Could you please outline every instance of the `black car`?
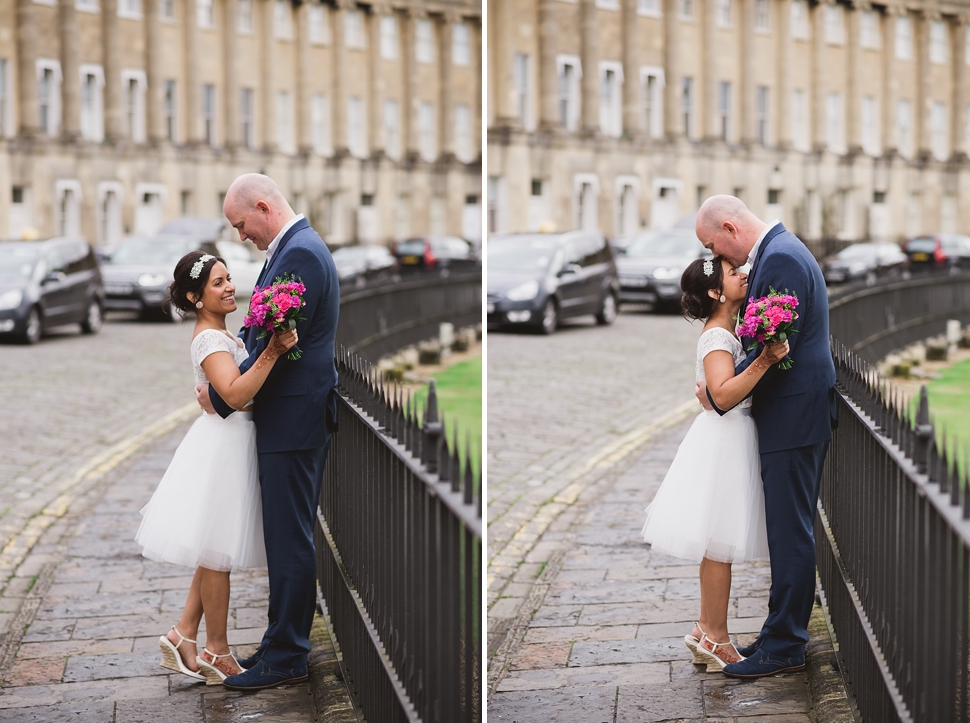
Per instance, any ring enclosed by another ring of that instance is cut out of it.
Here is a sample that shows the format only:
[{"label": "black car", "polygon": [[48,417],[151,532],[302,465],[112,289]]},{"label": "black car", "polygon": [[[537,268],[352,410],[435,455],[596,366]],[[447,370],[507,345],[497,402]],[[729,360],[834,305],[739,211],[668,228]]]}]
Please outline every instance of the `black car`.
[{"label": "black car", "polygon": [[0,241],[0,334],[15,336],[29,344],[38,342],[47,328],[70,323],[80,323],[83,333],[96,333],[101,329],[104,305],[104,291],[98,261],[91,246],[83,239],[61,237],[38,241]]},{"label": "black car", "polygon": [[168,287],[172,282],[175,265],[182,256],[191,251],[198,250],[219,257],[219,252],[212,241],[187,236],[158,234],[153,236],[131,236],[122,241],[103,268],[105,295],[105,305],[108,310],[124,310],[138,312],[142,318],[165,318],[175,321],[181,321],[181,317],[175,309],[165,302]]},{"label": "black car", "polygon": [[905,252],[908,258],[907,267],[910,271],[919,271],[942,270],[954,273],[964,270],[970,269],[970,237],[957,234],[939,234],[915,237],[905,244]]},{"label": "black car", "polygon": [[697,258],[711,257],[711,253],[698,240],[693,230],[676,228],[661,231],[656,230],[641,232],[627,245],[625,254],[617,259],[620,290],[619,303],[648,303],[661,310],[679,310],[682,293],[679,280],[687,266]]},{"label": "black car", "polygon": [[369,282],[390,279],[397,265],[397,261],[386,247],[379,245],[360,245],[358,246],[343,246],[332,251],[332,255],[341,284],[350,284],[360,287]]},{"label": "black car", "polygon": [[907,257],[898,244],[889,242],[851,244],[823,263],[823,275],[828,284],[834,283],[863,281],[868,285],[874,285],[879,278],[892,278],[901,274]]},{"label": "black car", "polygon": [[488,273],[487,304],[487,322],[491,325],[525,326],[547,334],[553,333],[561,319],[594,314],[599,324],[611,324],[617,316],[618,287],[616,263],[612,249],[600,233],[575,231],[556,234],[513,234],[490,237],[486,246]]},{"label": "black car", "polygon": [[428,236],[408,239],[397,243],[393,252],[402,271],[417,270],[428,270],[473,267],[478,263],[471,244],[461,238],[449,236]]}]

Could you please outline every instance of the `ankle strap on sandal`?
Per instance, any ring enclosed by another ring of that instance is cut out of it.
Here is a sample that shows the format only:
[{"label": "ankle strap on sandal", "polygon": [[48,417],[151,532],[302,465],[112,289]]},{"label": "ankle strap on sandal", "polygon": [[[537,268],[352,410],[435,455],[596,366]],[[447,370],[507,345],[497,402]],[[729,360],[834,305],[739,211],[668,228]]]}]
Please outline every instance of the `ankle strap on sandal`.
[{"label": "ankle strap on sandal", "polygon": [[232,652],[225,654],[216,654],[210,651],[204,647],[202,651],[212,657],[213,661],[214,662],[220,658],[233,657]]},{"label": "ankle strap on sandal", "polygon": [[720,643],[714,641],[709,637],[705,633],[701,641],[702,646],[705,640],[711,644],[715,648],[710,652],[716,652],[717,647],[729,646],[729,645],[733,646],[733,642],[729,637],[729,641]]},{"label": "ankle strap on sandal", "polygon": [[175,632],[179,638],[179,642],[174,646],[177,650],[183,642],[187,642],[193,644],[197,644],[197,640],[190,639],[182,635],[175,625],[170,629]]}]

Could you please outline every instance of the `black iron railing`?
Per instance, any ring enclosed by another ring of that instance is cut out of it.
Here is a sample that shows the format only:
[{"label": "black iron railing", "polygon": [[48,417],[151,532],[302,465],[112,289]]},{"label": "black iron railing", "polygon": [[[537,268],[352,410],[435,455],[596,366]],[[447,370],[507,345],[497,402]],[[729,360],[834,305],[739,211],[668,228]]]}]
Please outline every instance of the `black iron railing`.
[{"label": "black iron railing", "polygon": [[481,504],[468,448],[460,457],[455,444],[448,445],[433,383],[420,418],[414,402],[397,386],[387,385],[379,372],[358,355],[342,350],[337,360],[340,382],[339,431],[334,434],[324,475],[317,534],[318,577],[346,681],[364,718],[374,723],[405,721],[452,723],[481,721],[481,597],[482,533]]}]

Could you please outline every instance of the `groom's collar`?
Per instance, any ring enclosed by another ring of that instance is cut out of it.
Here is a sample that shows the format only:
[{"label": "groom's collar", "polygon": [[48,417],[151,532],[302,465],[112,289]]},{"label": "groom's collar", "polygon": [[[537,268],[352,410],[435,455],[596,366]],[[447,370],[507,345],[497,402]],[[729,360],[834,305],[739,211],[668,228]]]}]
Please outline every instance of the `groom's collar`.
[{"label": "groom's collar", "polygon": [[770,231],[776,227],[781,225],[780,221],[776,219],[765,227],[752,248],[748,255],[747,264],[752,267],[757,259],[759,250],[764,240],[768,235]]},{"label": "groom's collar", "polygon": [[286,234],[296,223],[305,218],[303,214],[298,214],[291,219],[280,231],[268,247],[266,252],[267,258],[267,263],[271,260],[276,251],[279,246],[281,241]]}]

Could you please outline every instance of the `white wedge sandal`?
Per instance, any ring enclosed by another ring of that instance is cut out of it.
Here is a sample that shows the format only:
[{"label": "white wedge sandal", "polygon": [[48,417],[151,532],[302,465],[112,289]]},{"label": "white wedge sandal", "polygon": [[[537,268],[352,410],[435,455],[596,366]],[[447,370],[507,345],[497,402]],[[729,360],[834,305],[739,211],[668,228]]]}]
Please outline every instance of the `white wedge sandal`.
[{"label": "white wedge sandal", "polygon": [[[701,641],[692,634],[684,635],[684,640],[686,647],[690,650],[693,655],[692,663],[696,665],[707,665],[709,661],[706,658],[699,654],[697,649]],[[707,634],[700,627],[699,622],[695,622],[695,627],[702,632],[702,640]]]},{"label": "white wedge sandal", "polygon": [[[706,672],[713,673],[722,672],[724,667],[729,664],[716,654],[718,647],[732,647],[740,660],[744,660],[730,639],[726,642],[720,643],[714,641],[704,633],[694,652],[696,657],[702,657],[707,666]],[[713,651],[706,648],[703,644],[705,640],[713,646]]]},{"label": "white wedge sandal", "polygon": [[178,649],[183,642],[197,644],[196,640],[188,639],[182,635],[175,625],[171,629],[179,636],[179,642],[175,645],[164,635],[159,637],[159,643],[163,658],[161,667],[185,674],[191,678],[202,681],[206,679],[204,675],[199,672],[190,670],[184,663]]},{"label": "white wedge sandal", "polygon": [[206,685],[221,685],[228,675],[217,667],[215,664],[219,658],[231,658],[235,665],[240,668],[240,672],[244,672],[242,668],[231,652],[226,654],[217,654],[213,653],[204,647],[202,651],[212,657],[212,662],[208,662],[199,655],[196,659],[201,671],[205,678]]}]

